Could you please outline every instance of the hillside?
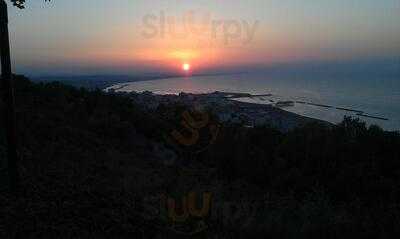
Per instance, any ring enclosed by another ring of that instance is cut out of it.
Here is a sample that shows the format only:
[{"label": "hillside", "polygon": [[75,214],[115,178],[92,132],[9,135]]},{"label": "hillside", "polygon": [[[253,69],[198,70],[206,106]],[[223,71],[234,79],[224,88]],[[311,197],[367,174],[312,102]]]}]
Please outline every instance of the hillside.
[{"label": "hillside", "polygon": [[[34,83],[19,75],[16,80],[16,93],[20,162],[19,166],[22,178],[21,190],[18,195],[11,195],[3,187],[0,198],[0,238],[38,237],[77,238],[109,237],[136,238],[187,238],[194,235],[200,238],[258,238],[263,237],[300,238],[387,237],[393,233],[400,234],[400,136],[398,132],[386,132],[376,126],[366,127],[365,123],[349,118],[334,127],[314,121],[286,132],[264,126],[250,128],[234,123],[221,123],[213,112],[200,113],[178,102],[169,105],[163,104],[149,112],[126,96],[75,88],[58,83]],[[5,168],[5,140],[0,137],[0,160]],[[194,210],[200,205],[192,202],[203,198],[203,210]],[[189,212],[179,207],[181,201],[186,202]],[[4,136],[4,122],[0,121],[0,135]],[[195,141],[188,141],[189,135],[198,135]],[[4,180],[6,171],[2,169],[1,176]]]}]

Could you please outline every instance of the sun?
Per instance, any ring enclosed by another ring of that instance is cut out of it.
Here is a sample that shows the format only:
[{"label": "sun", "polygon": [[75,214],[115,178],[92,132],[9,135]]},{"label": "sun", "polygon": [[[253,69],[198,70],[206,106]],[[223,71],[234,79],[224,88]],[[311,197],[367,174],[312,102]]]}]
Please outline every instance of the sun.
[{"label": "sun", "polygon": [[184,63],[182,66],[183,71],[187,72],[190,71],[191,67],[192,66],[188,63]]}]

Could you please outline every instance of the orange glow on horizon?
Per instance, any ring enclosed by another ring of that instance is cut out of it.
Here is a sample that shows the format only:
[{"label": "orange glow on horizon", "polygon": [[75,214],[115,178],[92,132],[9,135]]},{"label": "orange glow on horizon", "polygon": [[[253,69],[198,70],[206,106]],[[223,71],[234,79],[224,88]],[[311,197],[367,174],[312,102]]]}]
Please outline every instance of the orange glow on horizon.
[{"label": "orange glow on horizon", "polygon": [[[192,72],[195,65],[195,71],[200,72],[208,68],[217,69],[228,67],[235,67],[243,65],[259,64],[261,63],[265,64],[293,59],[301,58],[304,54],[288,41],[288,42],[272,37],[266,46],[264,42],[257,38],[251,44],[245,45],[234,42],[229,45],[225,45],[214,39],[207,39],[192,37],[182,39],[170,38],[163,38],[143,39],[134,34],[127,33],[125,28],[121,28],[106,42],[113,42],[109,47],[105,47],[99,43],[88,44],[76,51],[67,51],[62,57],[67,57],[73,61],[79,60],[84,64],[88,62],[94,65],[109,65],[117,67],[133,68],[138,67],[149,69],[155,69],[155,71],[167,70],[181,72]],[[182,68],[185,63],[190,64],[190,69],[187,71]]]},{"label": "orange glow on horizon", "polygon": [[[63,54],[51,56],[52,61],[58,61],[60,65],[73,63],[82,65],[119,67],[135,69],[152,69],[156,71],[167,70],[181,73],[185,72],[182,67],[184,63],[190,63],[191,71],[201,72],[205,69],[221,69],[227,67],[237,67],[251,65],[257,65],[296,61],[304,59],[318,60],[326,58],[317,49],[310,51],[311,45],[303,46],[307,41],[291,31],[283,32],[276,26],[267,24],[263,29],[258,30],[252,42],[245,44],[241,38],[233,40],[228,44],[223,44],[223,32],[219,32],[215,38],[210,35],[196,34],[181,38],[172,36],[144,38],[139,31],[131,31],[132,27],[128,25],[117,25],[110,34],[105,34],[95,40],[89,39],[82,42],[67,45],[59,50]],[[200,21],[194,21],[194,29],[204,29]],[[338,55],[330,52],[329,58],[336,59]],[[242,38],[246,37],[246,32],[242,30]],[[47,54],[37,50],[38,54]],[[223,30],[221,25],[219,31]],[[48,50],[48,54],[53,53]]]}]

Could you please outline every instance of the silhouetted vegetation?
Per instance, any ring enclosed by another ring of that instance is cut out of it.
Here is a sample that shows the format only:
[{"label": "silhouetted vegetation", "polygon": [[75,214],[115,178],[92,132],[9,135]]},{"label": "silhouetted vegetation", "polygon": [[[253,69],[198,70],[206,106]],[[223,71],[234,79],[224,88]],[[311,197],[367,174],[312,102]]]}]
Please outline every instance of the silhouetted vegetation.
[{"label": "silhouetted vegetation", "polygon": [[270,128],[243,129],[234,126],[225,128],[224,135],[219,137],[219,143],[215,146],[218,150],[218,154],[209,160],[221,163],[221,173],[230,178],[236,178],[241,177],[274,191],[285,192],[293,191],[300,196],[316,187],[323,188],[333,199],[343,201],[358,198],[370,203],[379,200],[390,200],[394,202],[399,193],[395,186],[399,176],[400,162],[399,148],[400,144],[399,132],[386,132],[376,126],[367,127],[365,123],[357,119],[345,118],[343,122],[336,127],[332,127],[316,124],[297,129],[285,134]]},{"label": "silhouetted vegetation", "polygon": [[[166,237],[170,237],[163,230],[139,216],[141,212],[136,203],[141,197],[157,192],[173,191],[177,168],[163,164],[166,156],[158,151],[157,144],[175,151],[178,159],[188,155],[165,143],[165,134],[180,123],[180,114],[188,109],[181,105],[171,106],[160,106],[155,113],[144,112],[126,96],[106,94],[99,90],[91,91],[66,86],[59,83],[33,83],[23,77],[18,77],[16,98],[17,102],[18,130],[21,158],[22,190],[16,198],[3,190],[0,199],[0,238],[30,237],[124,237],[151,238],[160,232]],[[229,226],[214,228],[203,238],[209,238],[215,234],[223,238],[259,238],[274,237],[289,238],[354,237],[361,238],[388,237],[400,231],[400,136],[398,132],[387,132],[376,126],[368,127],[358,119],[345,118],[338,126],[311,124],[284,134],[270,127],[246,128],[239,125],[223,125],[217,140],[213,145],[190,159],[208,169],[216,169],[217,175],[202,180],[232,184],[241,180],[257,190],[239,192],[246,198],[263,198],[267,203],[259,210],[253,225],[246,230],[240,230]],[[0,138],[0,159],[3,163],[5,145],[4,140]]]}]

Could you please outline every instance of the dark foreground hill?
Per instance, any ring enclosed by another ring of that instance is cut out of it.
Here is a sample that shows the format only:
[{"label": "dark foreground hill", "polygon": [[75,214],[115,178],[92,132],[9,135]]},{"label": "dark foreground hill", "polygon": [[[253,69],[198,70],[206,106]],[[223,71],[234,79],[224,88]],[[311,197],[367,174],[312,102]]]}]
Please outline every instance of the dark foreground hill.
[{"label": "dark foreground hill", "polygon": [[[0,238],[243,238],[387,238],[400,233],[400,135],[395,132],[386,132],[375,126],[368,127],[362,122],[348,118],[335,127],[314,123],[284,133],[269,127],[250,128],[229,124],[221,125],[213,114],[201,114],[178,104],[158,107],[155,112],[146,112],[127,97],[74,88],[57,83],[36,84],[23,77],[18,77],[16,83],[17,114],[20,155],[21,189],[17,195],[10,195],[5,188],[5,137],[0,138],[1,184],[0,207]],[[1,121],[0,135],[4,135],[4,122]]]}]

